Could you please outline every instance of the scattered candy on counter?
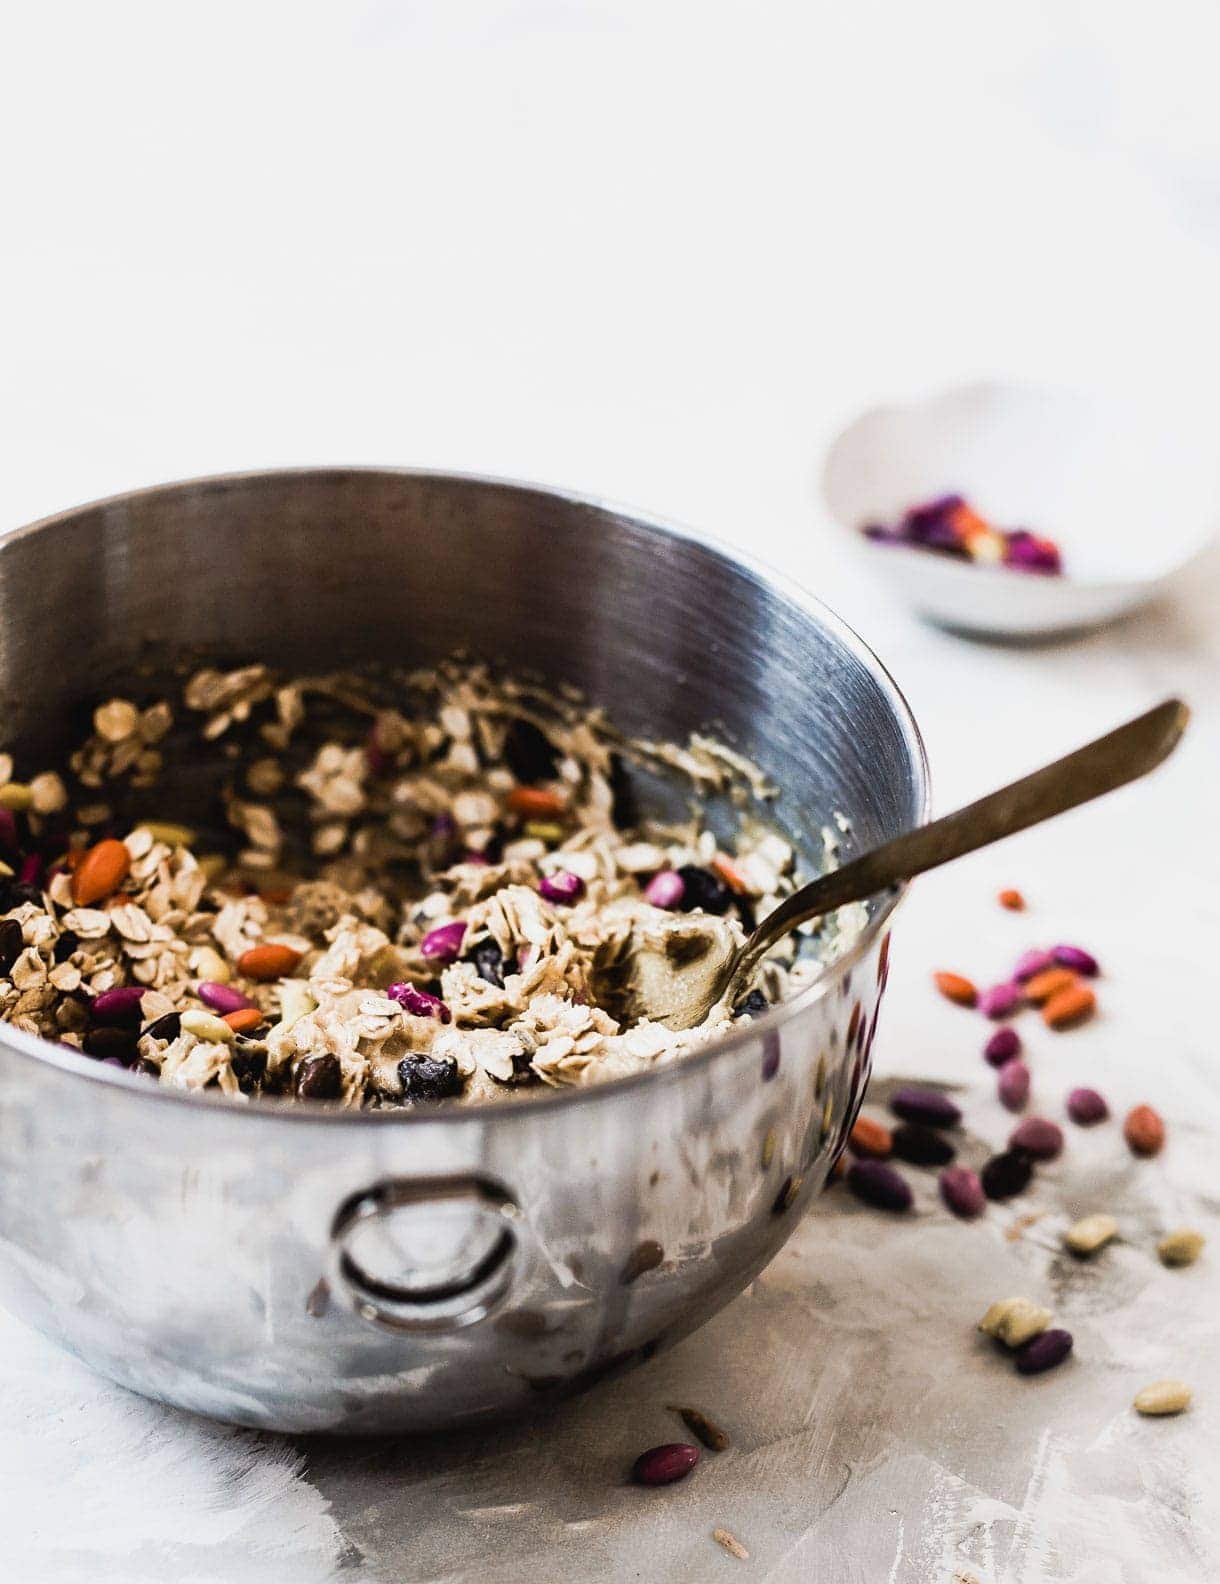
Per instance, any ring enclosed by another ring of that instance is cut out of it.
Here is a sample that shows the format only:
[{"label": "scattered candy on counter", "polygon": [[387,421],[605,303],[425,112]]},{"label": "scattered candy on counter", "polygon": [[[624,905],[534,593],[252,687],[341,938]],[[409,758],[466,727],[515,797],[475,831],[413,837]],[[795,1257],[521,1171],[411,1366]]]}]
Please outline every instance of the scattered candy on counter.
[{"label": "scattered candy on counter", "polygon": [[[877,1208],[906,1211],[915,1203],[909,1183],[885,1160],[893,1156],[911,1165],[941,1167],[936,1182],[944,1205],[957,1218],[970,1221],[985,1214],[988,1200],[1003,1202],[1023,1192],[1033,1180],[1035,1165],[1055,1161],[1065,1149],[1065,1131],[1050,1118],[1027,1116],[1011,1131],[1006,1149],[991,1156],[977,1172],[954,1162],[957,1150],[942,1132],[961,1123],[961,1109],[941,1089],[904,1083],[889,1097],[889,1108],[902,1122],[893,1129],[862,1113],[854,1124],[848,1144],[858,1159],[847,1173],[847,1185],[856,1197]],[[972,980],[950,970],[933,973],[933,982],[945,999],[1000,1023],[983,1044],[984,1059],[997,1070],[998,1100],[1010,1111],[1023,1111],[1031,1090],[1031,1070],[1020,1057],[1023,1041],[1007,1020],[1025,1007],[1038,1007],[1048,1028],[1063,1031],[1087,1019],[1096,1010],[1096,993],[1087,981],[1100,977],[1099,959],[1080,946],[1065,943],[1023,951],[1008,978],[980,992]],[[1019,1374],[1038,1374],[1062,1364],[1072,1351],[1073,1339],[1068,1331],[1051,1327],[1051,1312],[1024,1298],[993,1303],[978,1328],[1011,1348]],[[1093,1258],[1120,1234],[1113,1216],[1099,1211],[1079,1218],[1061,1234],[1065,1248],[1082,1260]],[[1134,1106],[1123,1122],[1123,1137],[1133,1154],[1147,1158],[1157,1155],[1165,1144],[1165,1123],[1147,1103]],[[1146,1415],[1179,1413],[1190,1404],[1190,1389],[1179,1381],[1161,1381],[1142,1390],[1135,1399],[1136,1410]],[[1187,1227],[1167,1233],[1155,1247],[1162,1263],[1169,1268],[1187,1267],[1197,1261],[1206,1241],[1201,1233]],[[1068,1118],[1079,1127],[1094,1127],[1110,1118],[1109,1104],[1095,1088],[1080,1087],[1070,1090],[1065,1107]],[[1021,893],[1008,889],[998,895],[1001,905],[1015,912],[1025,909]]]},{"label": "scattered candy on counter", "polygon": [[[893,1212],[910,1212],[916,1199],[908,1180],[889,1162],[893,1157],[913,1166],[939,1168],[936,1185],[945,1207],[961,1221],[985,1216],[989,1200],[1002,1202],[1021,1194],[1033,1180],[1035,1165],[1055,1161],[1065,1149],[1064,1129],[1047,1117],[1025,1116],[1010,1133],[1007,1149],[990,1156],[978,1172],[954,1162],[958,1149],[944,1134],[961,1124],[962,1109],[940,1088],[903,1083],[887,1102],[900,1123],[891,1127],[863,1113],[856,1118],[849,1135],[850,1166],[841,1155],[835,1162],[827,1183],[843,1179],[853,1196],[873,1208]],[[1098,958],[1081,947],[1064,944],[1023,952],[1009,978],[980,993],[971,979],[945,970],[932,975],[936,988],[949,1000],[997,1022],[1035,1005],[1049,1028],[1066,1029],[1090,1016],[1097,1006],[1094,991],[1082,981],[1100,976]],[[1005,1346],[1019,1375],[1040,1374],[1062,1365],[1073,1351],[1073,1334],[1052,1324],[1052,1311],[1022,1296],[992,1303],[977,1329]],[[997,1070],[998,1099],[1010,1111],[1021,1111],[1029,1099],[1031,1076],[1017,1031],[1005,1022],[991,1033],[982,1049],[985,1060]],[[637,1458],[631,1475],[638,1485],[657,1486],[684,1479],[700,1459],[698,1446],[675,1442],[655,1447]],[[1063,1246],[1081,1261],[1093,1259],[1120,1234],[1117,1220],[1106,1212],[1081,1216],[1062,1233]],[[1159,1154],[1167,1137],[1163,1118],[1147,1103],[1135,1106],[1123,1120],[1123,1137],[1133,1154],[1146,1158]],[[1192,1391],[1186,1383],[1168,1378],[1142,1388],[1132,1402],[1142,1416],[1169,1416],[1183,1412],[1191,1405]],[[1194,1265],[1205,1245],[1204,1235],[1191,1228],[1179,1228],[1165,1234],[1156,1245],[1157,1256],[1167,1269]],[[1077,1126],[1094,1127],[1111,1117],[1107,1101],[1095,1088],[1077,1087],[1066,1096],[1066,1115]],[[698,1410],[670,1405],[702,1445],[718,1453],[729,1446],[729,1437]],[[716,1529],[712,1537],[726,1550],[743,1561],[749,1554],[727,1530]],[[1015,912],[1025,909],[1021,893],[1008,889],[998,895],[1001,905]],[[1017,1228],[1039,1218],[1018,1217]],[[113,1017],[127,1015],[116,1001]]]},{"label": "scattered candy on counter", "polygon": [[914,547],[977,563],[1042,575],[1062,575],[1062,555],[1054,541],[1025,529],[1000,529],[987,520],[959,494],[949,494],[907,510],[895,526],[873,523],[862,529],[866,538],[878,543]]}]

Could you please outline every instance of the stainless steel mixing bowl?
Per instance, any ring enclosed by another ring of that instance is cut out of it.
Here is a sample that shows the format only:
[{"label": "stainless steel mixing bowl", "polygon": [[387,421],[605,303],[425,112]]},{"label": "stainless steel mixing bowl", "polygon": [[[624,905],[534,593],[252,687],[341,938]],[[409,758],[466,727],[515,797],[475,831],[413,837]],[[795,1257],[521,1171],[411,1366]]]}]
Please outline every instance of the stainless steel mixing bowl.
[{"label": "stainless steel mixing bowl", "polygon": [[[179,1094],[0,1027],[0,1296],[14,1311],[112,1379],[164,1401],[252,1427],[361,1432],[428,1429],[522,1411],[647,1357],[707,1320],[773,1257],[824,1183],[866,1085],[886,967],[891,899],[877,902],[867,932],[815,987],[701,1055],[641,1077],[491,1108],[362,1114]],[[0,673],[7,741],[35,763],[65,746],[71,709],[154,655],[189,648],[307,668],[370,657],[399,663],[436,658],[459,646],[584,687],[626,729],[675,738],[706,725],[757,759],[786,791],[780,817],[811,848],[836,809],[851,819],[849,847],[882,841],[925,817],[926,765],[907,705],[873,655],[824,608],[719,547],[585,499],[485,480],[389,471],[325,470],[224,477],[158,488],[83,507],[16,533],[0,544]]]}]

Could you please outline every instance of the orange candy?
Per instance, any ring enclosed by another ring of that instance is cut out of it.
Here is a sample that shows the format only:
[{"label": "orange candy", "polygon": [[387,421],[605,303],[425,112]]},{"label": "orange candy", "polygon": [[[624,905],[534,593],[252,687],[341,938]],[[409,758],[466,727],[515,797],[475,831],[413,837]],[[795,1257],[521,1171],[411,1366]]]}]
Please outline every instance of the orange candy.
[{"label": "orange candy", "polygon": [[124,843],[110,837],[98,843],[86,852],[72,873],[71,888],[74,902],[79,906],[90,906],[112,895],[126,877],[130,869],[130,855]]},{"label": "orange candy", "polygon": [[287,945],[267,942],[251,947],[239,957],[237,964],[239,972],[258,981],[270,981],[290,974],[301,961],[302,954]]},{"label": "orange candy", "polygon": [[223,1016],[223,1021],[237,1033],[244,1033],[257,1027],[266,1019],[264,1014],[257,1006],[238,1009]]},{"label": "orange candy", "polygon": [[1135,1154],[1143,1156],[1152,1156],[1160,1152],[1165,1140],[1165,1125],[1159,1114],[1148,1104],[1139,1104],[1131,1110],[1124,1121],[1123,1134],[1128,1145]]},{"label": "orange candy", "polygon": [[507,809],[527,819],[549,819],[566,814],[566,805],[564,799],[554,791],[539,787],[518,786],[510,790],[506,798]]},{"label": "orange candy", "polygon": [[963,1007],[974,1007],[977,1001],[977,990],[974,984],[963,976],[954,973],[941,971],[933,975],[935,985],[946,998]]},{"label": "orange candy", "polygon": [[861,1115],[857,1119],[851,1130],[849,1137],[849,1146],[855,1155],[885,1160],[892,1152],[892,1135],[889,1129],[882,1124],[868,1117]]},{"label": "orange candy", "polygon": [[721,852],[717,852],[711,866],[716,873],[735,894],[741,895],[749,892],[749,886],[745,876],[730,857]]},{"label": "orange candy", "polygon": [[1035,1004],[1047,1003],[1063,992],[1071,989],[1078,984],[1078,975],[1065,968],[1050,968],[1029,979],[1024,986],[1024,993],[1027,1000]]},{"label": "orange candy", "polygon": [[1042,1007],[1042,1017],[1047,1026],[1056,1030],[1061,1030],[1083,1022],[1093,1015],[1096,1008],[1096,998],[1094,992],[1087,985],[1078,982],[1054,993]]},{"label": "orange candy", "polygon": [[999,891],[997,900],[1003,908],[1013,911],[1023,911],[1026,905],[1024,897],[1019,890],[1010,888]]}]

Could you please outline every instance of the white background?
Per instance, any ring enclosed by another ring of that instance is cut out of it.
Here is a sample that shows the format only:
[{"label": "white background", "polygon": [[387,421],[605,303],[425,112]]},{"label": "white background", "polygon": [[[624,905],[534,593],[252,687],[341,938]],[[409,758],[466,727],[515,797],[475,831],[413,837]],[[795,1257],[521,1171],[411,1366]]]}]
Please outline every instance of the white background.
[{"label": "white background", "polygon": [[[1116,966],[1106,1025],[1086,1034],[1117,1102],[1153,1098],[1197,1143],[1162,1168],[1180,1206],[1204,1183],[1216,1055],[1205,991],[1220,934],[1215,819],[1218,572],[1213,561],[1174,602],[1085,642],[1026,651],[969,646],[922,628],[859,570],[819,513],[818,457],[839,424],[868,401],[988,372],[1137,383],[1163,395],[1164,412],[1214,407],[1220,354],[1220,31],[1212,4],[1074,0],[1004,4],[487,0],[302,4],[44,4],[0,11],[0,529],[111,491],[205,471],[311,462],[401,463],[492,471],[603,493],[717,532],[776,561],[851,619],[895,670],[926,729],[942,808],[1090,735],[1171,689],[1186,692],[1200,714],[1190,740],[1159,780],[920,887],[905,919],[879,1067],[982,1081],[972,1046],[928,999],[926,970],[946,964],[987,975],[994,886],[1020,883],[1045,910],[1021,929],[1082,935]],[[306,1484],[242,1512],[208,1459],[292,1459],[140,1407],[149,1440],[119,1433],[125,1402],[12,1331],[8,1538],[30,1578],[325,1578],[345,1543]],[[1019,1505],[1021,1436],[972,1469],[978,1492],[1013,1503],[983,1549],[950,1522],[929,1550],[926,1469],[822,1523],[816,1469],[753,1519],[740,1482],[756,1577],[940,1580],[967,1563],[981,1581],[1203,1579],[1220,1564],[1204,1540],[1192,1564],[1164,1526],[1199,1524],[1191,1479],[1216,1463],[1216,1401],[1131,1450],[1158,1475],[1095,1528],[1088,1514],[1113,1498],[1095,1442],[1065,1424],[1063,1501]],[[374,1511],[352,1579],[397,1576],[515,1578],[512,1538],[450,1512],[424,1562],[403,1538],[432,1502],[419,1469],[402,1488],[329,1491],[341,1529]],[[729,1566],[680,1506],[662,1532],[671,1578]],[[657,1577],[624,1512],[601,1515],[600,1563],[619,1577]],[[82,1504],[43,1511],[33,1496],[36,1445],[67,1459],[88,1493]],[[1214,1299],[1180,1284],[1155,1313],[1214,1356]],[[175,1533],[155,1529],[142,1502],[153,1447],[173,1449]],[[1126,1384],[1103,1407],[1084,1364],[1058,1411],[1124,1421]],[[581,1576],[566,1527],[529,1564],[532,1577]],[[852,1297],[866,1331],[888,1312],[885,1281]],[[869,1453],[896,1467],[906,1430],[896,1421]],[[495,1494],[510,1504],[521,1460],[506,1453]],[[1167,1350],[1153,1374],[1204,1368]]]}]

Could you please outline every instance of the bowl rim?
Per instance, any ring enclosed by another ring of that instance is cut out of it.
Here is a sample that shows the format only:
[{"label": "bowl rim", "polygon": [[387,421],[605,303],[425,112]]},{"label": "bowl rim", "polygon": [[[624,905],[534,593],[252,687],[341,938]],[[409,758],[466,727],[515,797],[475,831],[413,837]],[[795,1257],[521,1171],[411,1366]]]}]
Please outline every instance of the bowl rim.
[{"label": "bowl rim", "polygon": [[[829,969],[796,995],[692,1053],[665,1064],[586,1086],[548,1087],[509,1102],[484,1102],[425,1111],[409,1108],[371,1110],[302,1105],[267,1096],[238,1103],[231,1097],[174,1088],[103,1064],[5,1024],[0,1024],[0,1046],[73,1077],[107,1085],[155,1103],[181,1104],[210,1113],[302,1125],[380,1127],[432,1127],[528,1116],[581,1105],[596,1105],[644,1087],[672,1082],[778,1030],[831,993],[881,936],[909,887],[904,883],[886,900],[849,948]],[[930,769],[925,745],[911,706],[887,667],[851,627],[799,583],[768,562],[709,533],[671,519],[653,516],[602,495],[473,471],[389,466],[344,464],[240,470],[167,481],[84,502],[0,535],[0,557],[10,544],[56,528],[86,513],[201,487],[221,487],[239,482],[333,479],[369,475],[481,486],[539,495],[626,519],[632,526],[677,543],[698,548],[749,574],[778,598],[795,605],[864,665],[886,696],[906,746],[918,807],[918,824],[927,823],[931,809]]]}]

